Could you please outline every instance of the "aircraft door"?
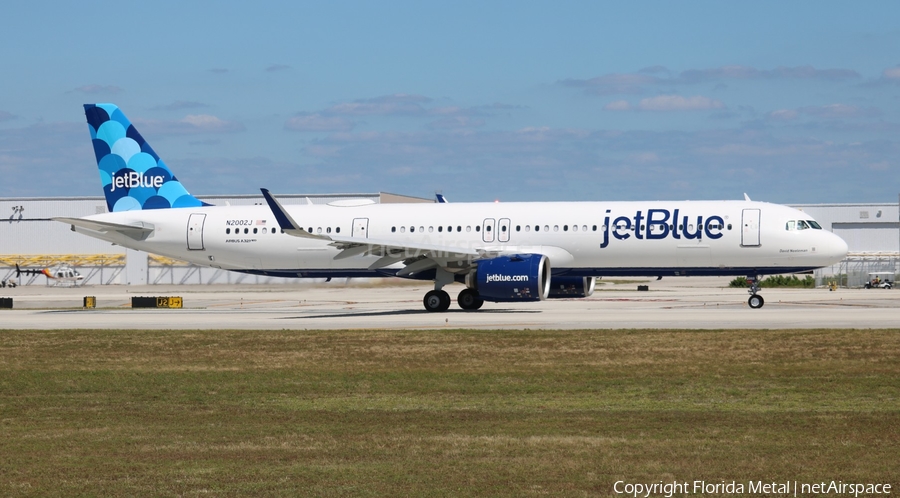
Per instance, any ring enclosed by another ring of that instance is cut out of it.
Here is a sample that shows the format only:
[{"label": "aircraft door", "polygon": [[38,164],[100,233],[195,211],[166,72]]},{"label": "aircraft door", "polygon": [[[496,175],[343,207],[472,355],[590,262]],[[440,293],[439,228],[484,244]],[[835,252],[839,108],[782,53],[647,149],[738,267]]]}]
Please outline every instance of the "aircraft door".
[{"label": "aircraft door", "polygon": [[495,220],[492,218],[488,218],[483,221],[482,232],[483,237],[483,241],[489,243],[494,241],[494,230]]},{"label": "aircraft door", "polygon": [[742,234],[741,245],[744,247],[756,247],[760,246],[760,209],[744,209],[742,213]]},{"label": "aircraft door", "polygon": [[368,218],[355,218],[353,221],[352,237],[367,238],[367,234]]},{"label": "aircraft door", "polygon": [[202,214],[194,213],[189,216],[187,227],[187,246],[188,250],[204,250],[203,235],[203,229],[205,222],[206,214]]},{"label": "aircraft door", "polygon": [[509,242],[510,236],[510,219],[504,218],[499,220],[498,225],[498,230],[497,237],[499,242]]}]

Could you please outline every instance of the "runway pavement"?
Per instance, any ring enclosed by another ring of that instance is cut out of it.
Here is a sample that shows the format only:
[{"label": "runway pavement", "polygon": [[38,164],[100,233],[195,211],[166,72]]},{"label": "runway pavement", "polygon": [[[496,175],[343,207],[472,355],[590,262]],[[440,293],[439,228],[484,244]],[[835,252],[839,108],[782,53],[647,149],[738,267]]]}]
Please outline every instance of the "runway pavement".
[{"label": "runway pavement", "polygon": [[[507,329],[577,329],[662,328],[685,329],[900,328],[900,290],[762,289],[766,305],[757,311],[747,307],[747,290],[726,288],[730,278],[668,278],[660,281],[636,279],[598,284],[598,290],[590,298],[554,300],[530,303],[487,303],[477,312],[462,311],[454,302],[461,285],[445,287],[454,300],[448,313],[426,313],[420,301],[431,286],[390,281],[355,285],[336,283],[258,286],[254,285],[110,286],[63,288],[36,286],[0,289],[0,297],[13,297],[14,310],[0,309],[0,329],[325,329],[424,329],[447,328]],[[130,299],[135,296],[182,296],[184,309],[130,309]],[[96,296],[97,309],[81,309],[83,296]],[[648,292],[637,292],[640,284],[651,286]]]}]

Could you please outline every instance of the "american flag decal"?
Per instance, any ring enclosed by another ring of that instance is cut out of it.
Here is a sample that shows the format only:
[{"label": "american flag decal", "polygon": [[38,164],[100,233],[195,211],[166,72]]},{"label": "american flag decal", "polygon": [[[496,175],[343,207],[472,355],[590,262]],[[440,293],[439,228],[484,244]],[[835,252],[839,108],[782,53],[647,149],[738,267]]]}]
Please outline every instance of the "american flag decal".
[{"label": "american flag decal", "polygon": [[265,225],[266,224],[266,220],[256,220],[256,224],[257,226],[261,225]]}]

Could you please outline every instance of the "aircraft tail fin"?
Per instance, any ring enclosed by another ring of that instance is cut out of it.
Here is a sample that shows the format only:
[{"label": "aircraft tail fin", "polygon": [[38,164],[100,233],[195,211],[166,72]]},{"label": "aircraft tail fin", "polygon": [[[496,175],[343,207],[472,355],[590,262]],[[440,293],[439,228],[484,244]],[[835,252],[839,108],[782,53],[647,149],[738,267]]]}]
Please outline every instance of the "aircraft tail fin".
[{"label": "aircraft tail fin", "polygon": [[109,212],[203,206],[207,205],[190,194],[117,106],[109,103],[84,104],[87,120]]}]

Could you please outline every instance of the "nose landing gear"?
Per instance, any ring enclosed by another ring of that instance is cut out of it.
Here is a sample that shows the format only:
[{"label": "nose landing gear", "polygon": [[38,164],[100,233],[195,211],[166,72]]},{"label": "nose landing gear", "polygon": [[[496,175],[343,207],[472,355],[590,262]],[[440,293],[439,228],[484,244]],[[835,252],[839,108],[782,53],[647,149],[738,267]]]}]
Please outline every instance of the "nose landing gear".
[{"label": "nose landing gear", "polygon": [[748,300],[748,304],[751,309],[757,309],[762,308],[765,302],[763,297],[757,293],[760,291],[759,281],[761,277],[753,275],[745,278],[750,285],[749,292],[751,294]]}]

